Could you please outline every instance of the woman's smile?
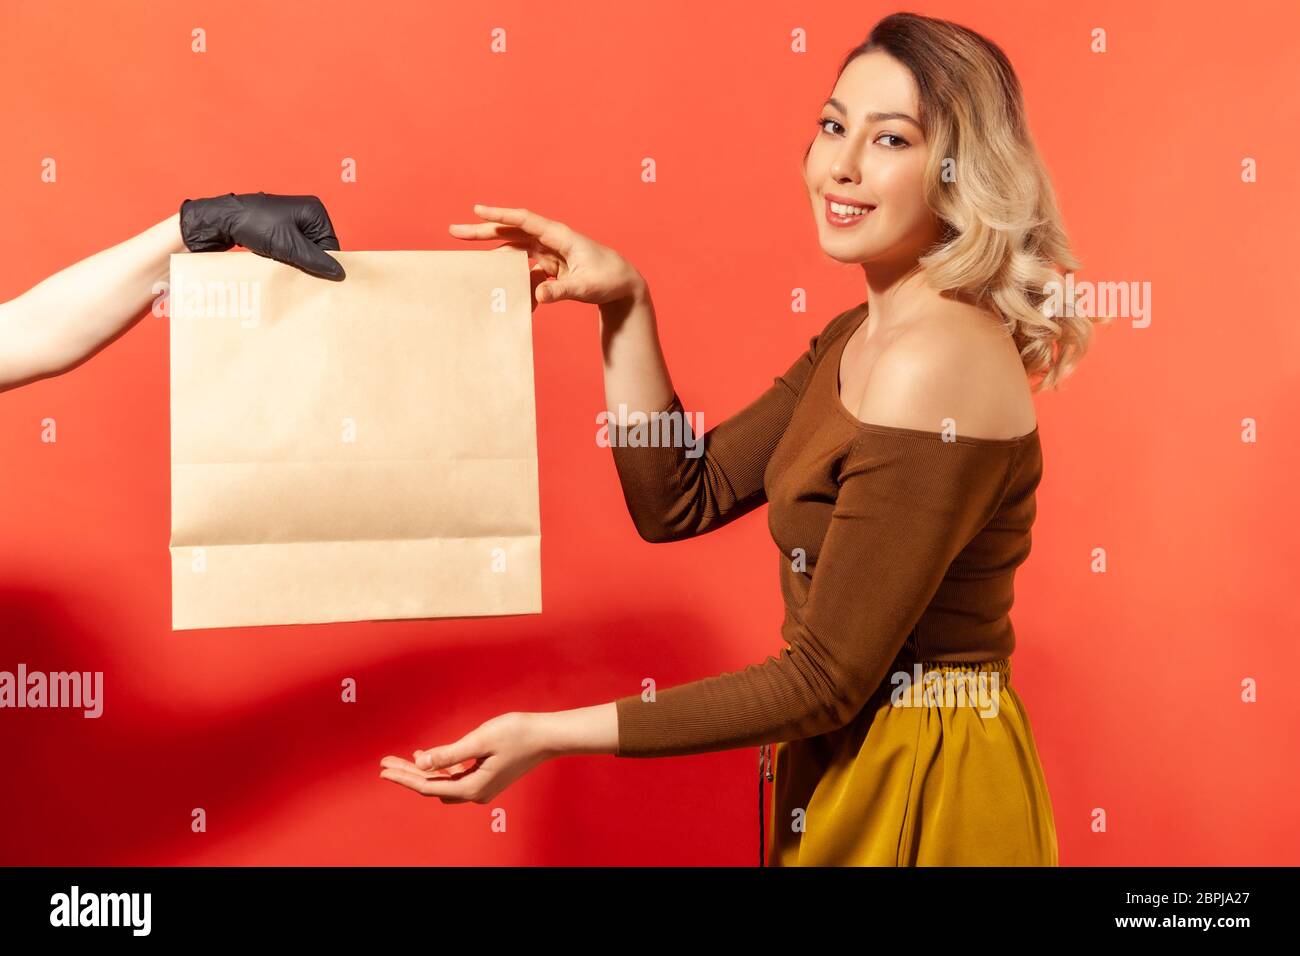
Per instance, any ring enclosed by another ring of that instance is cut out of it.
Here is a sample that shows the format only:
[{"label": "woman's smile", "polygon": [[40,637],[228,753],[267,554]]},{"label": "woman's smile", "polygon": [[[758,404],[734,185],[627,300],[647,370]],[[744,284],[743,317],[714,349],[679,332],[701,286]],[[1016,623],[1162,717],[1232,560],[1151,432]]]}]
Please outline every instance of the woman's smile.
[{"label": "woman's smile", "polygon": [[842,228],[854,226],[866,218],[869,212],[876,207],[869,204],[859,203],[847,198],[829,194],[824,194],[825,219],[831,225]]}]

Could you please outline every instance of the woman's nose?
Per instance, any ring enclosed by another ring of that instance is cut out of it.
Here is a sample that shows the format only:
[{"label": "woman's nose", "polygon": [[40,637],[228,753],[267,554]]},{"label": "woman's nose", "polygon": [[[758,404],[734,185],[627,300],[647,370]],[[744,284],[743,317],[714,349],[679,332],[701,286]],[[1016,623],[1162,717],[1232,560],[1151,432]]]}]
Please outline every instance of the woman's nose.
[{"label": "woman's nose", "polygon": [[861,177],[859,159],[857,149],[846,145],[836,156],[830,168],[831,175],[838,182],[859,182]]}]

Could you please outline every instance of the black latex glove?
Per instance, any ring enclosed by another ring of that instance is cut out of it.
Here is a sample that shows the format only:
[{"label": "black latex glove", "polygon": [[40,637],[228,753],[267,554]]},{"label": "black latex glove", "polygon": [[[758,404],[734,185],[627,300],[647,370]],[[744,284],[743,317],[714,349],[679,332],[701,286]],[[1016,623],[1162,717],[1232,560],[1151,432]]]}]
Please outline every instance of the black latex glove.
[{"label": "black latex glove", "polygon": [[191,252],[224,251],[237,244],[259,254],[297,267],[315,276],[337,280],[346,277],[342,265],[322,250],[340,250],[331,221],[321,201],[316,196],[282,196],[259,193],[236,195],[232,193],[217,197],[184,200],[180,208],[180,229],[184,243]]}]

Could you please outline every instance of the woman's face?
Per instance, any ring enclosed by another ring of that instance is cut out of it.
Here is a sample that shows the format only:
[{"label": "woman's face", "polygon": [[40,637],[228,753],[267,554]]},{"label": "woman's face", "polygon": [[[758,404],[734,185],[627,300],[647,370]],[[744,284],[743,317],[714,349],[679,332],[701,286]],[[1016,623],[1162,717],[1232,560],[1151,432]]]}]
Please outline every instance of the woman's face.
[{"label": "woman's face", "polygon": [[[923,200],[923,183],[928,147],[920,126],[917,90],[909,71],[889,54],[874,52],[857,56],[842,72],[826,105],[821,108],[820,126],[805,162],[805,178],[823,250],[834,259],[850,264],[918,258],[941,234],[940,222]],[[844,209],[840,202],[857,208]]]}]

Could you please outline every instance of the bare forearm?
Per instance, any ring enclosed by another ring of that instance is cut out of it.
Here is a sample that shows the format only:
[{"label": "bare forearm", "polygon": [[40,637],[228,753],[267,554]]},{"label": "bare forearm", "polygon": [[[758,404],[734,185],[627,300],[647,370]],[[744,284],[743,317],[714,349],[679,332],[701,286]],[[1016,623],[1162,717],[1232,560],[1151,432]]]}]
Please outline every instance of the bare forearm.
[{"label": "bare forearm", "polygon": [[12,301],[0,305],[0,390],[65,371],[89,357],[137,321],[155,298],[154,284],[167,278],[170,254],[185,251],[179,228],[179,214],[175,214],[130,239],[96,253],[52,275]]},{"label": "bare forearm", "polygon": [[616,754],[618,747],[618,719],[615,702],[562,711],[532,714],[534,729],[538,736],[538,747],[549,757],[582,754]]},{"label": "bare forearm", "polygon": [[658,336],[656,316],[648,285],[642,279],[634,295],[600,305],[601,336],[607,409],[617,417],[617,424],[626,426],[628,413],[647,412],[666,409],[674,391]]}]

